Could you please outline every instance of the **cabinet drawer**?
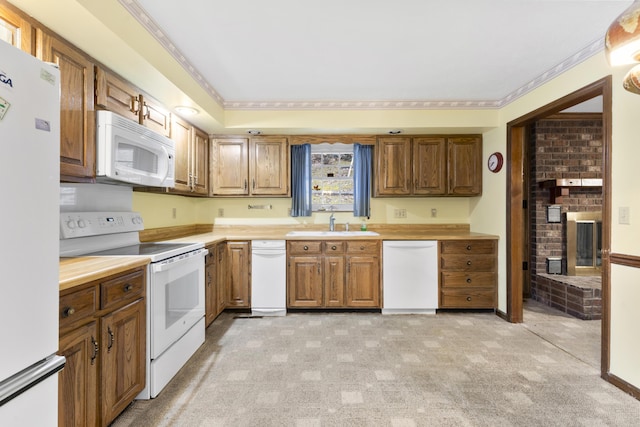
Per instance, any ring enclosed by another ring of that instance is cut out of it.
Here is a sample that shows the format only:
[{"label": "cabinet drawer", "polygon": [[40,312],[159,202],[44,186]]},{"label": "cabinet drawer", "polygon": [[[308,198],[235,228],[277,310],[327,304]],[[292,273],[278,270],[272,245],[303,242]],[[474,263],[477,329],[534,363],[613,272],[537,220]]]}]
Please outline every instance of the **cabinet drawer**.
[{"label": "cabinet drawer", "polygon": [[101,290],[101,309],[106,309],[138,298],[144,292],[145,286],[145,277],[144,270],[139,270],[128,274],[119,276],[107,281],[101,282],[100,286]]},{"label": "cabinet drawer", "polygon": [[493,254],[495,253],[496,247],[494,240],[466,240],[462,241],[441,241],[441,254]]},{"label": "cabinet drawer", "polygon": [[205,256],[205,265],[209,265],[215,262],[216,261],[215,256],[216,254],[215,249],[215,245],[211,246],[204,248],[208,251]]},{"label": "cabinet drawer", "polygon": [[489,271],[495,271],[496,258],[492,255],[475,255],[477,256],[469,255],[470,256],[462,255],[450,255],[441,257],[441,270],[468,271],[474,271],[478,272],[482,271],[486,272]]},{"label": "cabinet drawer", "polygon": [[75,291],[65,295],[60,296],[59,303],[59,328],[61,329],[87,318],[92,317],[97,310],[97,303],[98,299],[96,285],[82,290]]},{"label": "cabinet drawer", "polygon": [[288,245],[289,253],[293,255],[318,254],[322,253],[322,241],[318,240],[319,241],[289,241]]},{"label": "cabinet drawer", "polygon": [[365,254],[378,255],[380,250],[379,249],[379,241],[363,241],[347,241],[347,252],[349,255],[356,254]]},{"label": "cabinet drawer", "polygon": [[444,288],[454,288],[465,287],[470,288],[483,287],[494,288],[497,282],[497,277],[495,272],[471,272],[467,273],[463,272],[443,272],[441,276],[441,286]]},{"label": "cabinet drawer", "polygon": [[440,308],[495,308],[495,290],[467,289],[459,288],[461,289],[443,290],[441,294]]},{"label": "cabinet drawer", "polygon": [[325,246],[325,252],[327,255],[336,254],[340,254],[344,253],[344,243],[346,242],[340,241],[326,241],[324,242]]}]

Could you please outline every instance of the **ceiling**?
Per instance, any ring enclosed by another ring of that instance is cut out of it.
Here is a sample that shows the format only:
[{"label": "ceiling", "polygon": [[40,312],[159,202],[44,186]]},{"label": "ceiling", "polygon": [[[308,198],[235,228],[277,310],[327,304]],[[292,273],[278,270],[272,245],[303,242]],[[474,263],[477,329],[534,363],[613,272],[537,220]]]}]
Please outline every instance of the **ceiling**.
[{"label": "ceiling", "polygon": [[611,21],[633,2],[618,0],[330,0],[300,2],[296,0],[184,0],[180,1],[120,0],[121,4],[190,72],[225,109],[274,108],[498,108],[593,55],[602,53],[604,35]]}]

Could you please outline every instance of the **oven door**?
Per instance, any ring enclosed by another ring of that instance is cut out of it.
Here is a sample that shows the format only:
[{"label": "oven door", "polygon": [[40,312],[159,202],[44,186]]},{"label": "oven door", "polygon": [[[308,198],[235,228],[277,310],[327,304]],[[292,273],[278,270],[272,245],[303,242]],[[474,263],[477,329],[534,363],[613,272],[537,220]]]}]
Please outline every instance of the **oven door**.
[{"label": "oven door", "polygon": [[150,264],[149,294],[150,304],[150,359],[155,359],[180,338],[196,323],[205,315],[204,290],[205,286],[204,271],[204,257],[207,251],[204,249],[200,249],[159,262]]}]

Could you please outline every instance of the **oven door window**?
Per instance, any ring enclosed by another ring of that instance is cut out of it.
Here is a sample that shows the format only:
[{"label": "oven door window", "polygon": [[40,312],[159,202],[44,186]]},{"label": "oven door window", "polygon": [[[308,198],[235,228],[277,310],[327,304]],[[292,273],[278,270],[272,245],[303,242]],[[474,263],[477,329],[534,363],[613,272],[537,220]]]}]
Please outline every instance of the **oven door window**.
[{"label": "oven door window", "polygon": [[181,337],[196,323],[204,316],[204,260],[200,257],[195,257],[187,261],[177,262],[175,267],[151,274],[151,285],[150,289],[151,303],[153,307],[151,314],[151,358],[155,359]]}]

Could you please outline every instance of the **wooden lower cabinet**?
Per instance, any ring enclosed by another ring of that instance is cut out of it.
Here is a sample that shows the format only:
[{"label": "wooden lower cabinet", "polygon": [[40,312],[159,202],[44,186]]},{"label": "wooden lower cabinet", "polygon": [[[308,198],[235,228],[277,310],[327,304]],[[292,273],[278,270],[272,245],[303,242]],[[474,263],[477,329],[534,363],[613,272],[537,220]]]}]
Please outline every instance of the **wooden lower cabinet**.
[{"label": "wooden lower cabinet", "polygon": [[380,308],[380,245],[379,241],[287,241],[288,263],[287,306],[291,308]]},{"label": "wooden lower cabinet", "polygon": [[225,292],[224,288],[225,282],[224,276],[225,268],[224,266],[225,246],[224,242],[207,246],[209,252],[205,258],[205,314],[206,326],[210,325],[224,309],[225,305]]},{"label": "wooden lower cabinet", "polygon": [[249,241],[229,241],[226,245],[226,281],[227,285],[226,287],[227,297],[225,306],[229,308],[251,308],[250,293],[251,250]]},{"label": "wooden lower cabinet", "polygon": [[59,374],[59,413],[58,426],[105,426],[110,424],[134,399],[145,386],[146,332],[146,308],[145,297],[146,279],[145,268],[141,267],[116,275],[61,291],[59,317],[59,354],[67,358],[66,366]]},{"label": "wooden lower cabinet", "polygon": [[497,308],[497,240],[457,240],[453,241],[440,241],[440,283],[439,308],[492,309]]}]

